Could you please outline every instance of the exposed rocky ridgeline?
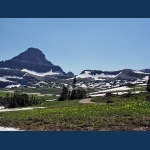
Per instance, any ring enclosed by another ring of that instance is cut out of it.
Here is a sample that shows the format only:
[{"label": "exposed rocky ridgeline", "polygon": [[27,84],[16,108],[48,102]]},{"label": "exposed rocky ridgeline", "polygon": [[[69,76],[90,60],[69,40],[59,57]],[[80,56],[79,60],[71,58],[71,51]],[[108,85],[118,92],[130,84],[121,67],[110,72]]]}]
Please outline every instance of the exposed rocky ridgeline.
[{"label": "exposed rocky ridgeline", "polygon": [[143,70],[139,70],[145,73],[150,73],[150,69],[141,69]]},{"label": "exposed rocky ridgeline", "polygon": [[65,79],[70,78],[74,76],[74,74],[70,72],[66,74],[61,68],[60,66],[57,66],[48,61],[42,51],[36,48],[28,48],[27,50],[21,53],[17,56],[12,58],[12,59],[4,61],[0,61],[0,88],[3,88],[7,86],[13,87],[14,85],[17,86],[34,86],[37,82],[44,81],[49,82],[55,80],[53,81],[60,79]]},{"label": "exposed rocky ridgeline", "polygon": [[75,75],[71,72],[65,73],[69,76],[73,76]]},{"label": "exposed rocky ridgeline", "polygon": [[61,68],[60,66],[56,66],[51,63],[51,62],[46,59],[44,54],[39,49],[35,48],[29,48],[24,52],[22,53],[17,56],[12,58],[12,59],[4,61],[0,61],[0,68],[4,68],[17,69],[21,70],[25,68],[26,69],[30,70],[34,70],[36,72],[47,72],[51,70],[54,72],[59,72],[65,75],[65,73]]},{"label": "exposed rocky ridgeline", "polygon": [[130,69],[122,69],[124,70],[114,71],[109,71],[93,70],[84,70],[76,77],[79,78],[90,78],[101,79],[99,78],[107,79],[109,78],[110,80],[125,79],[123,80],[129,79],[144,78],[145,76],[149,76],[150,74],[150,73],[145,73],[141,71],[138,71]]},{"label": "exposed rocky ridgeline", "polygon": [[[60,66],[55,66],[52,62],[48,61],[42,51],[36,48],[29,48],[24,52],[23,52],[17,56],[12,58],[12,59],[4,61],[0,61],[0,88],[11,87],[15,87],[13,86],[20,87],[33,87],[38,86],[44,83],[44,86],[51,87],[61,88],[64,84],[68,85],[69,89],[72,85],[72,80],[74,76],[75,75],[71,72],[66,73],[62,70]],[[95,88],[102,89],[117,87],[129,84],[146,84],[147,80],[150,75],[150,69],[137,70],[127,69],[122,69],[124,70],[113,71],[91,70],[84,70],[78,75],[76,75],[77,81],[77,86],[85,88],[88,87],[95,89]]]},{"label": "exposed rocky ridgeline", "polygon": [[108,71],[94,70],[84,70],[80,73],[83,74],[87,72],[88,72],[92,75],[101,74],[112,75],[116,75],[122,71]]}]

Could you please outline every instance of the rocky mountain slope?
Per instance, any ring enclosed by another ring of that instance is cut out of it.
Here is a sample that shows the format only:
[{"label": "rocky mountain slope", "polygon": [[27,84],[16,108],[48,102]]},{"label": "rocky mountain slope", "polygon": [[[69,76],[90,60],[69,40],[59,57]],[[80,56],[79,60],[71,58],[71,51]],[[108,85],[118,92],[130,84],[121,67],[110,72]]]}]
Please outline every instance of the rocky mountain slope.
[{"label": "rocky mountain slope", "polygon": [[31,86],[39,81],[44,80],[64,79],[69,78],[74,76],[74,74],[70,72],[71,73],[65,73],[60,66],[57,66],[48,61],[42,51],[36,48],[28,48],[28,49],[17,56],[12,58],[12,59],[4,61],[0,61],[0,88],[3,87],[5,87],[11,84],[16,85],[31,85]]},{"label": "rocky mountain slope", "polygon": [[36,72],[47,72],[51,70],[54,72],[59,72],[65,75],[65,73],[61,68],[60,66],[56,66],[51,63],[51,62],[46,59],[44,54],[39,49],[35,48],[28,48],[26,51],[13,58],[9,60],[3,61],[0,62],[0,68],[5,68],[16,69],[23,70],[21,69],[34,70]]},{"label": "rocky mountain slope", "polygon": [[[28,49],[17,56],[12,58],[12,59],[4,61],[0,61],[0,88],[10,87],[14,87],[14,86],[18,87],[22,86],[33,87],[40,85],[41,86],[44,82],[46,86],[47,85],[54,87],[61,88],[64,83],[71,87],[72,81],[70,81],[74,78],[74,74],[71,72],[65,73],[60,66],[55,66],[52,62],[48,61],[42,51],[36,48],[28,48]],[[149,75],[150,77],[150,69],[137,70],[127,69],[122,69],[124,70],[112,71],[90,70],[83,70],[80,74],[76,76],[78,82],[77,85],[84,88],[88,87],[89,88],[95,88],[97,87],[103,89],[125,85],[129,83],[134,84],[145,84],[147,81]]]},{"label": "rocky mountain slope", "polygon": [[109,71],[93,70],[86,70],[82,71],[78,76],[77,74],[77,78],[93,78],[95,80],[101,80],[105,79],[114,80],[126,80],[131,79],[144,78],[145,76],[149,76],[150,74],[150,73],[146,73],[141,71],[138,71],[130,69],[122,69],[124,70],[114,71]]}]

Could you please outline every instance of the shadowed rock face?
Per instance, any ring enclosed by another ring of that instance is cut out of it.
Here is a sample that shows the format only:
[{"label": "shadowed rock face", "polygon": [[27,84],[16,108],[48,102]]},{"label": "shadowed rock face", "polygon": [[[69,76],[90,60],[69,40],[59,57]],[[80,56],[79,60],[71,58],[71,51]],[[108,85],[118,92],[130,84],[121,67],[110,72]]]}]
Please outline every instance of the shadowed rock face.
[{"label": "shadowed rock face", "polygon": [[139,70],[145,73],[150,73],[150,69],[142,69],[144,70]]},{"label": "shadowed rock face", "polygon": [[42,51],[36,48],[28,48],[26,51],[11,59],[11,61],[28,62],[26,63],[37,63],[43,65],[55,66],[51,63],[51,62],[46,59],[44,53],[43,55]]},{"label": "shadowed rock face", "polygon": [[42,51],[36,48],[28,48],[26,51],[13,58],[9,60],[3,61],[0,62],[0,68],[5,68],[18,69],[20,70],[26,68],[24,69],[32,70],[38,72],[47,72],[51,70],[54,72],[57,72],[58,71],[64,74],[66,73],[61,69],[61,67],[53,65],[51,62],[46,59],[44,53],[43,55]]},{"label": "shadowed rock face", "polygon": [[68,72],[66,75],[70,76],[74,76],[75,75],[71,72]]}]

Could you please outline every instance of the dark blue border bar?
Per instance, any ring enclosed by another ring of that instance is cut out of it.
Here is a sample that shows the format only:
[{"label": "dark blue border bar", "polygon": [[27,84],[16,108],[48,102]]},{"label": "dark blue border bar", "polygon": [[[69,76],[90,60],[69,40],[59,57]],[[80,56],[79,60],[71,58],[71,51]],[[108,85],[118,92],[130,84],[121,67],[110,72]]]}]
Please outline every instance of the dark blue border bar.
[{"label": "dark blue border bar", "polygon": [[150,11],[149,7],[150,5],[150,1],[146,0],[135,1],[129,0],[124,1],[120,0],[89,0],[85,1],[81,0],[56,0],[50,1],[46,0],[40,1],[31,0],[33,1],[8,0],[10,1],[6,0],[2,2],[0,2],[0,17],[3,18],[149,18],[150,16]]},{"label": "dark blue border bar", "polygon": [[108,150],[112,149],[119,150],[124,150],[137,149],[135,150],[147,149],[148,146],[149,148],[149,139],[150,133],[148,132],[110,132],[105,131],[103,132],[89,132],[91,131],[85,132],[70,132],[66,131],[62,132],[48,132],[50,131],[42,132],[36,132],[34,131],[30,132],[24,131],[26,132],[12,132],[8,131],[10,132],[0,132],[1,149],[13,149],[17,150],[24,149],[37,149],[35,150],[42,149],[48,149],[63,150],[61,149],[70,150],[74,150],[81,149],[90,150],[101,149]]}]

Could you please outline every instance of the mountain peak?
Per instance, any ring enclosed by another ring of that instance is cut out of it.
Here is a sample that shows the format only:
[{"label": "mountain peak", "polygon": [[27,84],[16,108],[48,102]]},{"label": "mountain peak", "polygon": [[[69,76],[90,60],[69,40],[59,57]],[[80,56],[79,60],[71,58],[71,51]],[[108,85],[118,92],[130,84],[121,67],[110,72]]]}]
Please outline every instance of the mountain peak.
[{"label": "mountain peak", "polygon": [[11,60],[16,61],[18,61],[30,63],[36,63],[40,64],[51,65],[53,66],[53,64],[45,58],[45,56],[42,52],[42,51],[37,48],[31,48],[33,47],[29,48],[25,51],[21,53],[17,56],[12,58]]},{"label": "mountain peak", "polygon": [[66,74],[69,76],[74,76],[74,72],[73,74],[71,71]]}]

